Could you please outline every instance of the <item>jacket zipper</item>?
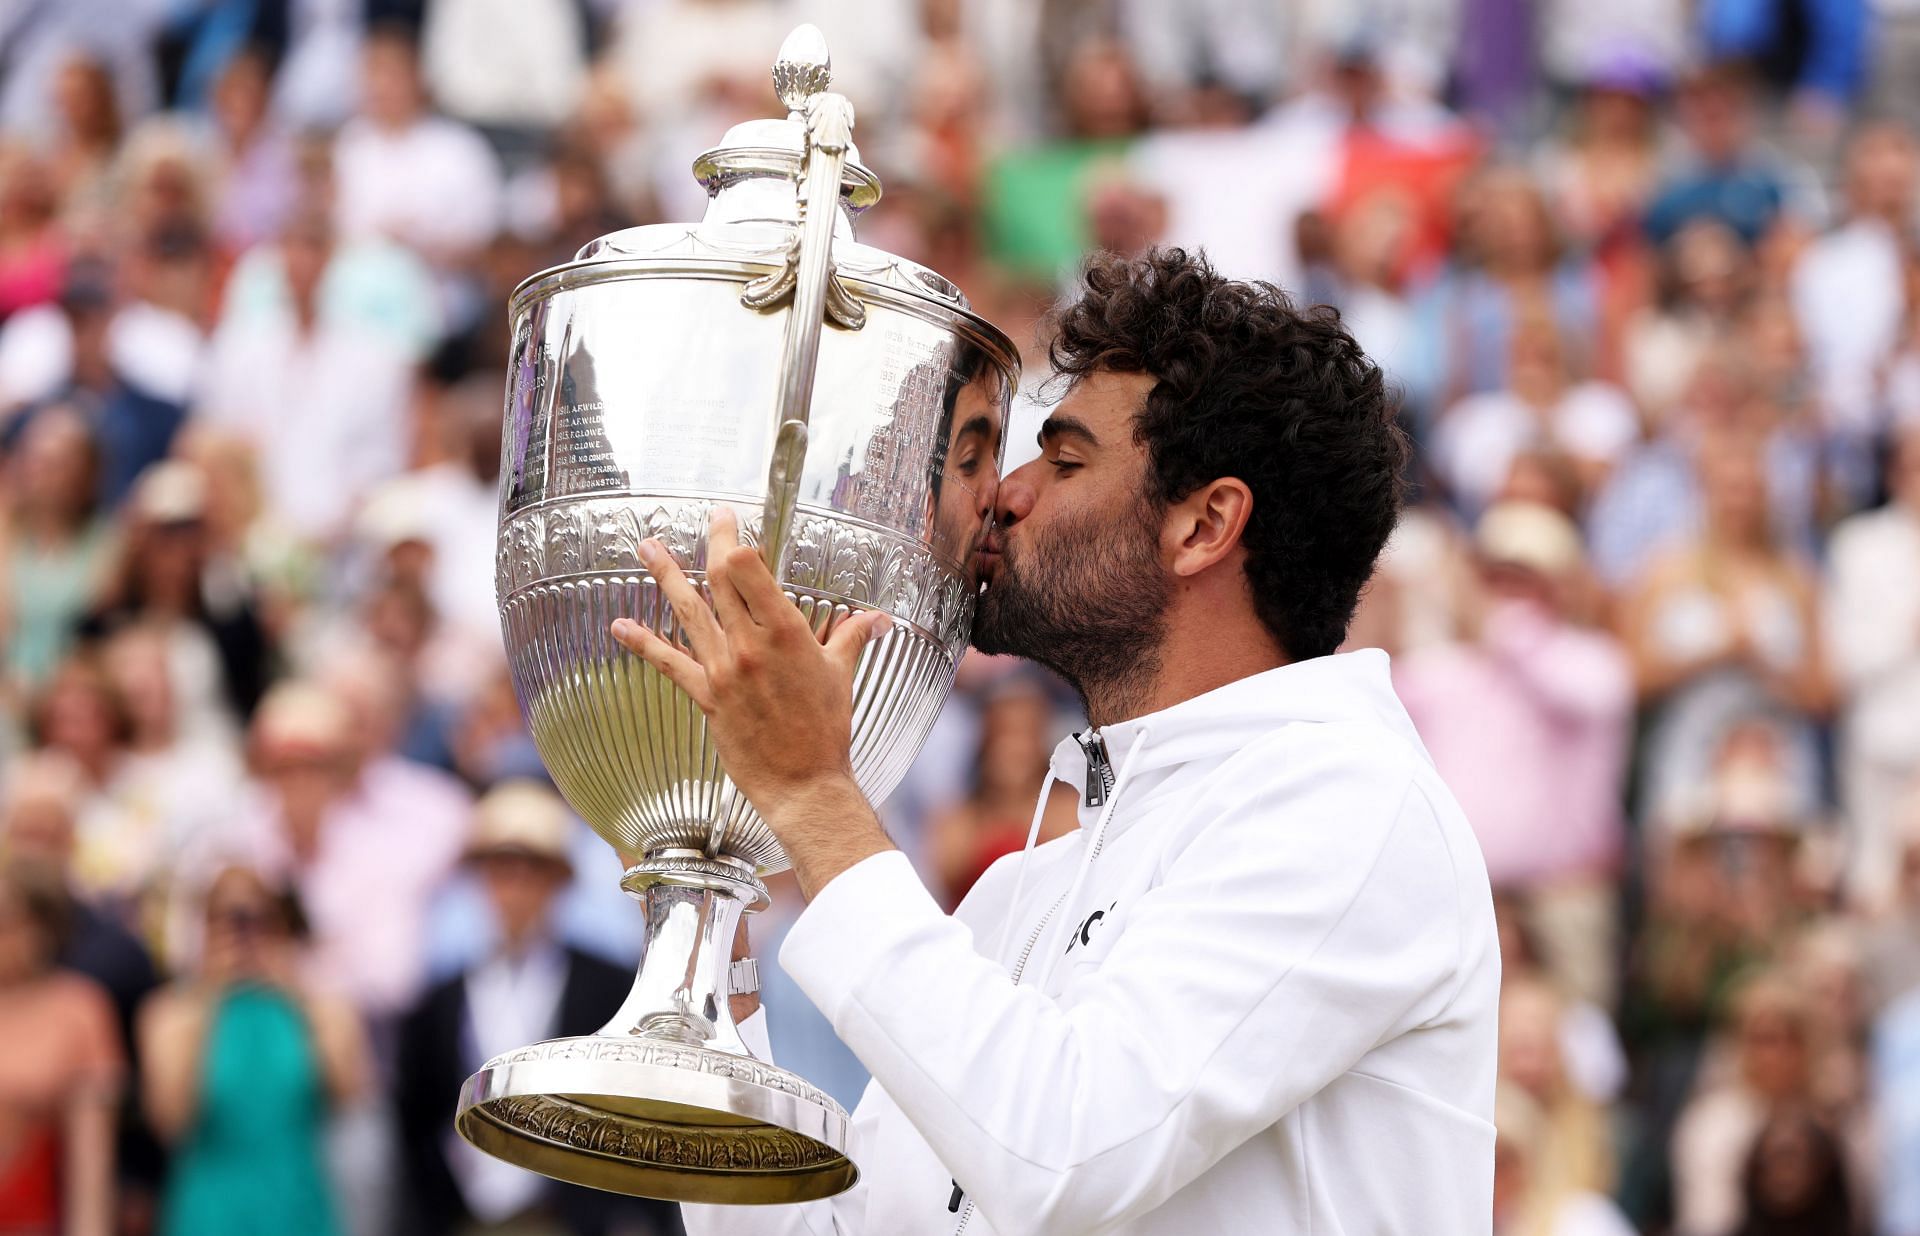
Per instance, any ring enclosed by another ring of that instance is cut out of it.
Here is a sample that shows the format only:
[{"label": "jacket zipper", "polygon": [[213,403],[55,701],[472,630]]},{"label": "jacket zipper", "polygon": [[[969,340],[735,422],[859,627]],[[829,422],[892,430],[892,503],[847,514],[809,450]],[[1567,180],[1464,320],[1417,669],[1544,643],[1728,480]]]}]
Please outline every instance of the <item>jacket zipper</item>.
[{"label": "jacket zipper", "polygon": [[[1067,894],[1064,890],[1035,925],[1012,971],[1011,977],[1017,986],[1027,964],[1047,925],[1065,900]],[[968,1197],[952,1236],[961,1236],[969,1225],[975,1211],[975,1203]],[[956,1203],[963,1192],[956,1180],[954,1184]]]},{"label": "jacket zipper", "polygon": [[1105,741],[1097,730],[1088,730],[1084,735],[1074,734],[1075,741],[1082,749],[1087,761],[1088,773],[1086,780],[1085,805],[1091,807],[1103,806],[1115,783],[1115,772],[1108,757]]}]

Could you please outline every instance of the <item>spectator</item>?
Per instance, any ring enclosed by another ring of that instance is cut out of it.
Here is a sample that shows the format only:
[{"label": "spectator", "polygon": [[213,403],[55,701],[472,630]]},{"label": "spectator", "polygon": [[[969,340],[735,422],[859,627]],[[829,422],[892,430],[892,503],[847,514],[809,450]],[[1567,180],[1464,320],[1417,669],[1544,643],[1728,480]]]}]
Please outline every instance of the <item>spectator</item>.
[{"label": "spectator", "polygon": [[370,497],[358,520],[360,529],[377,547],[390,553],[403,544],[418,544],[431,556],[417,581],[426,591],[440,618],[462,637],[496,643],[498,626],[493,605],[494,522],[501,457],[500,404],[507,378],[504,372],[489,366],[438,392],[433,404],[436,421],[441,430],[437,462],[413,470],[381,486]]},{"label": "spectator", "polygon": [[1681,84],[1676,114],[1688,146],[1684,157],[1669,170],[1648,209],[1646,226],[1654,242],[1662,245],[1695,217],[1711,217],[1726,225],[1750,245],[1758,243],[1784,213],[1817,223],[1822,212],[1820,191],[1805,171],[1773,153],[1757,135],[1758,106],[1748,74],[1735,63],[1718,63],[1699,69]]},{"label": "spectator", "polygon": [[1733,1236],[1852,1236],[1858,1229],[1854,1221],[1848,1181],[1839,1142],[1828,1129],[1807,1113],[1789,1109],[1772,1115],[1756,1137],[1742,1176],[1744,1218]]},{"label": "spectator", "polygon": [[1608,471],[1638,440],[1640,427],[1636,410],[1621,390],[1607,383],[1576,380],[1559,329],[1548,314],[1524,312],[1512,324],[1506,388],[1470,396],[1447,410],[1433,430],[1433,461],[1457,505],[1470,517],[1484,509],[1508,475],[1515,457],[1524,450],[1545,448],[1565,455],[1577,470],[1582,495],[1597,491]]},{"label": "spectator", "polygon": [[338,181],[337,221],[341,234],[351,240],[375,235],[405,244],[442,272],[452,271],[490,240],[500,222],[500,170],[492,152],[473,130],[429,111],[413,38],[396,28],[383,28],[368,35],[363,56],[361,112],[342,128],[335,153]]},{"label": "spectator", "polygon": [[90,979],[54,968],[60,935],[59,894],[13,870],[0,870],[0,1009],[0,1040],[8,1044],[6,1066],[0,1072],[0,1193],[0,1226],[25,1232],[61,1232],[81,1236],[109,1236],[114,1216],[114,1113],[123,1081],[124,1055],[109,999]]},{"label": "spectator", "polygon": [[423,76],[434,97],[449,116],[487,132],[506,148],[524,151],[539,144],[546,133],[569,119],[583,91],[588,43],[583,7],[569,0],[454,0],[428,5],[419,42]]},{"label": "spectator", "polygon": [[54,960],[59,966],[90,978],[109,994],[120,1019],[123,1036],[130,1041],[136,1007],[157,984],[154,961],[141,941],[82,892],[74,875],[77,826],[89,792],[84,771],[62,752],[38,752],[13,763],[0,798],[0,865],[52,894],[62,927]]},{"label": "spectator", "polygon": [[1603,632],[1577,625],[1582,558],[1576,526],[1552,509],[1518,502],[1495,505],[1481,520],[1476,533],[1478,592],[1475,626],[1459,641],[1425,647],[1402,660],[1394,683],[1444,778],[1459,789],[1496,886],[1529,890],[1548,962],[1568,986],[1589,999],[1610,999],[1614,909],[1610,878],[1623,857],[1623,832],[1617,792],[1626,756],[1633,696],[1630,664],[1617,642]]},{"label": "spectator", "polygon": [[8,478],[5,518],[0,528],[6,559],[6,578],[0,582],[0,621],[6,624],[6,676],[13,687],[35,687],[47,678],[70,644],[73,629],[107,578],[114,549],[107,523],[97,515],[97,448],[81,416],[61,406],[36,415],[25,428],[5,464]]},{"label": "spectator", "polygon": [[237,254],[279,236],[296,204],[298,177],[295,145],[269,113],[272,67],[262,48],[247,47],[233,55],[219,73],[211,94],[210,123],[219,169],[214,185],[212,224],[216,239],[226,253]]},{"label": "spectator", "polygon": [[161,1236],[216,1236],[269,1231],[323,1236],[342,1231],[322,1155],[327,1109],[351,1099],[368,1083],[366,1049],[359,1021],[350,1007],[304,979],[299,952],[306,931],[297,900],[250,869],[234,867],[218,873],[204,895],[204,935],[193,976],[157,993],[142,1011],[139,1032],[146,1073],[144,1100],[151,1124],[174,1145],[159,1222]]},{"label": "spectator", "polygon": [[114,166],[120,209],[103,238],[113,248],[170,233],[206,234],[212,220],[208,187],[211,171],[206,163],[204,150],[190,126],[175,117],[163,115],[145,119],[129,131]]},{"label": "spectator", "polygon": [[642,1221],[646,1232],[678,1231],[670,1206],[622,1201],[617,1207],[611,1195],[550,1182],[490,1158],[460,1139],[450,1123],[463,1081],[494,1055],[547,1038],[591,1034],[613,1017],[632,982],[633,974],[559,941],[553,920],[554,903],[573,875],[569,849],[573,822],[557,794],[538,783],[510,780],[490,791],[478,804],[464,862],[478,875],[492,912],[492,945],[487,953],[457,976],[430,989],[404,1020],[399,1049],[400,1106],[409,1175],[417,1187],[408,1230],[432,1235],[512,1225],[578,1234],[610,1232],[615,1216]]},{"label": "spectator", "polygon": [[605,63],[640,116],[653,124],[674,126],[684,124],[687,110],[733,100],[744,110],[751,91],[759,91],[761,64],[770,64],[790,26],[789,16],[769,0],[667,0],[659,4],[626,8],[619,16]]},{"label": "spectator", "polygon": [[1102,167],[1118,161],[1146,120],[1146,104],[1136,72],[1123,46],[1116,42],[1089,42],[1078,48],[1061,76],[1059,105],[1063,138],[1031,149],[1010,153],[989,167],[986,177],[982,219],[989,253],[1001,267],[1051,281],[1067,271],[1087,246],[1086,218],[1081,207]]},{"label": "spectator", "polygon": [[1582,1091],[1571,1075],[1563,1046],[1568,1026],[1566,1005],[1546,981],[1522,977],[1502,983],[1500,1072],[1504,1081],[1516,1087],[1539,1107],[1540,1122],[1535,1131],[1529,1160],[1535,1182],[1554,1191],[1607,1195],[1613,1185],[1613,1156],[1601,1107],[1594,1097]]},{"label": "spectator", "polygon": [[[155,411],[169,416],[140,438],[147,452],[116,462],[115,480],[104,487],[110,501],[118,502],[135,472],[166,453],[168,443],[197,382],[204,341],[200,321],[209,287],[206,249],[198,229],[191,226],[169,224],[129,237],[122,252],[122,287],[115,288],[114,270],[99,260],[75,262],[64,272],[59,300],[17,312],[0,331],[0,410],[47,402],[75,390],[95,406],[125,391],[168,408]],[[134,421],[147,406],[137,405],[122,417]]]},{"label": "spectator", "polygon": [[196,836],[216,826],[229,809],[240,786],[241,766],[229,747],[202,734],[197,741],[189,735],[177,697],[175,645],[163,626],[136,623],[115,631],[100,647],[100,666],[127,719],[127,741],[116,767],[109,794],[122,811],[165,846],[162,872]]},{"label": "spectator", "polygon": [[[351,237],[340,235],[330,206],[336,199],[334,148],[327,139],[310,135],[295,140],[292,155],[295,171],[294,200],[274,233],[239,256],[223,292],[215,334],[265,329],[267,322],[289,327],[300,322],[302,298],[312,295],[314,317],[330,329],[386,336],[386,344],[416,359],[427,356],[442,338],[447,311],[432,269],[422,255],[384,236]],[[306,264],[316,243],[322,249],[318,270]],[[310,293],[304,290],[309,279],[319,280]]]},{"label": "spectator", "polygon": [[285,16],[285,45],[274,80],[273,115],[291,131],[330,130],[340,126],[347,118],[358,95],[360,55],[367,6],[335,0],[288,0]]},{"label": "spectator", "polygon": [[443,784],[413,775],[384,776],[380,761],[365,762],[366,749],[355,735],[356,714],[335,692],[313,683],[295,681],[276,686],[262,702],[252,725],[250,743],[254,780],[228,828],[203,839],[187,868],[207,873],[239,859],[264,872],[284,872],[306,908],[312,930],[311,973],[315,981],[348,997],[363,1013],[379,1018],[396,1014],[412,1003],[423,976],[423,924],[428,898],[457,858],[466,816],[449,814],[449,792]]},{"label": "spectator", "polygon": [[202,342],[198,325],[178,310],[143,298],[150,293],[165,295],[184,272],[190,289],[199,255],[197,237],[161,235],[128,253],[127,274],[139,283],[139,295],[118,304],[110,270],[95,261],[71,263],[58,304],[22,310],[0,332],[0,399],[68,404],[85,417],[101,452],[97,483],[103,504],[117,507],[140,472],[165,456],[185,417],[185,404],[196,380]]},{"label": "spectator", "polygon": [[1849,828],[1849,889],[1867,908],[1883,907],[1894,890],[1907,790],[1920,770],[1920,575],[1910,565],[1920,560],[1920,420],[1904,424],[1896,437],[1888,471],[1889,504],[1849,518],[1833,531],[1823,612],[1827,626],[1827,647],[1842,698],[1843,756],[1838,772]]},{"label": "spectator", "polygon": [[1546,1123],[1538,1103],[1517,1087],[1503,1082],[1496,1091],[1495,1108],[1496,1133],[1493,1236],[1629,1236],[1633,1229],[1605,1197],[1543,1171],[1542,1157]]},{"label": "spectator", "polygon": [[261,620],[271,642],[282,643],[290,636],[320,586],[320,565],[315,552],[301,541],[263,489],[255,446],[245,432],[190,423],[177,442],[177,458],[197,469],[205,479],[204,517],[210,558],[223,564],[255,594]]},{"label": "spectator", "polygon": [[1449,266],[1421,299],[1422,333],[1426,351],[1411,382],[1428,415],[1470,395],[1503,389],[1514,381],[1511,364],[1521,323],[1532,313],[1545,317],[1578,350],[1562,362],[1569,373],[1592,373],[1599,322],[1599,305],[1593,271],[1582,256],[1565,252],[1541,190],[1518,169],[1499,169],[1484,174],[1462,191],[1461,244]]},{"label": "spectator", "polygon": [[77,50],[69,54],[53,79],[53,100],[58,122],[49,154],[49,169],[58,194],[65,203],[68,227],[77,235],[98,237],[107,224],[106,215],[115,191],[110,179],[125,129],[108,64],[86,52]]},{"label": "spectator", "polygon": [[1698,459],[1706,516],[1704,532],[1694,543],[1668,553],[1650,567],[1628,598],[1624,630],[1642,700],[1657,711],[1645,741],[1647,771],[1642,807],[1655,818],[1674,809],[1690,787],[1703,784],[1733,727],[1762,719],[1786,741],[1795,789],[1809,807],[1819,797],[1821,779],[1814,728],[1829,706],[1829,692],[1811,574],[1791,553],[1782,549],[1769,530],[1766,482],[1758,443],[1732,436],[1702,451]]},{"label": "spectator", "polygon": [[1614,278],[1631,274],[1620,267],[1636,258],[1642,213],[1654,190],[1658,169],[1658,105],[1665,82],[1662,67],[1654,58],[1623,47],[1613,49],[1588,47],[1580,50],[1592,61],[1582,75],[1575,109],[1570,113],[1571,129],[1564,142],[1550,147],[1540,175],[1549,192],[1553,210],[1572,240],[1595,253]]},{"label": "spectator", "polygon": [[1843,223],[1808,246],[1793,271],[1791,292],[1799,327],[1806,340],[1819,414],[1832,433],[1870,440],[1882,430],[1885,405],[1880,383],[1887,358],[1895,351],[1909,313],[1903,269],[1920,238],[1915,219],[1916,157],[1912,137],[1898,126],[1883,125],[1865,129],[1850,141],[1846,164],[1846,217]]},{"label": "spectator", "polygon": [[1710,1063],[1700,1086],[1679,1119],[1674,1135],[1676,1230],[1684,1236],[1732,1236],[1748,1218],[1742,1183],[1749,1157],[1771,1114],[1806,1102],[1809,1086],[1807,1028],[1808,1012],[1803,998],[1778,974],[1762,974],[1749,980],[1735,997],[1729,1059],[1718,1069]]},{"label": "spectator", "polygon": [[230,562],[214,557],[206,523],[207,489],[204,474],[188,463],[167,460],[142,474],[132,499],[118,565],[84,625],[89,634],[106,635],[131,625],[146,625],[163,634],[170,648],[177,735],[189,743],[233,740],[275,673],[275,652],[248,584]]},{"label": "spectator", "polygon": [[408,419],[411,382],[408,351],[364,326],[328,314],[321,294],[334,250],[333,232],[324,218],[309,211],[293,221],[278,245],[291,308],[288,314],[269,313],[224,322],[214,337],[207,380],[197,414],[214,425],[247,434],[258,454],[265,484],[294,530],[309,541],[329,546],[346,532],[349,514],[372,486],[405,468],[411,440]]},{"label": "spectator", "polygon": [[[73,762],[57,752],[36,752],[14,762],[0,794],[0,870],[12,871],[53,898],[61,930],[55,965],[94,981],[110,998],[117,1018],[120,1043],[133,1045],[135,1016],[140,1005],[159,984],[155,963],[147,948],[116,917],[81,891],[74,873],[77,823],[89,793],[84,774]],[[139,1229],[157,1194],[161,1164],[158,1146],[141,1121],[134,1089],[140,1080],[138,1051],[130,1058],[130,1087],[120,1098],[115,1154],[118,1230]]]},{"label": "spectator", "polygon": [[0,322],[24,307],[53,301],[59,290],[67,246],[56,220],[59,199],[49,182],[44,162],[19,143],[0,142]]},{"label": "spectator", "polygon": [[1766,476],[1768,522],[1776,541],[1810,556],[1817,547],[1821,476],[1820,441],[1781,424],[1782,410],[1761,390],[1762,367],[1750,358],[1743,340],[1722,338],[1706,351],[1688,380],[1681,403],[1660,434],[1631,450],[1612,471],[1588,508],[1586,523],[1596,573],[1607,586],[1623,594],[1645,575],[1654,559],[1699,536],[1705,517],[1700,460],[1723,440],[1758,439]]},{"label": "spectator", "polygon": [[1876,1099],[1874,1118],[1881,1135],[1877,1205],[1880,1230],[1891,1236],[1912,1236],[1920,1231],[1920,1180],[1908,1168],[1920,1146],[1920,1033],[1920,988],[1912,988],[1882,1011],[1874,1026],[1871,1087]]},{"label": "spectator", "polygon": [[1326,301],[1340,308],[1344,322],[1389,380],[1400,380],[1415,350],[1414,308],[1407,294],[1409,256],[1416,219],[1398,194],[1383,191],[1348,207],[1333,223],[1331,266],[1334,284]]},{"label": "spectator", "polygon": [[[1043,683],[1023,675],[1000,680],[983,695],[973,787],[964,799],[936,811],[928,822],[927,857],[936,873],[936,885],[947,905],[957,905],[981,874],[999,857],[1019,851],[1026,842],[1032,808],[1046,774],[1054,739],[1053,705]],[[1071,812],[1050,812],[1043,840],[1070,831],[1077,824]]]},{"label": "spectator", "polygon": [[1670,427],[1675,410],[1714,345],[1728,338],[1751,286],[1750,253],[1735,232],[1716,220],[1701,217],[1684,225],[1660,248],[1656,299],[1627,321],[1623,341],[1623,377],[1651,429],[1657,433]]},{"label": "spectator", "polygon": [[[30,713],[34,740],[71,761],[84,778],[84,796],[78,807],[73,874],[81,888],[102,901],[138,931],[151,930],[174,865],[196,834],[221,818],[230,807],[236,782],[215,747],[197,749],[174,744],[166,645],[156,633],[136,629],[114,639],[118,682],[93,650],[75,654],[61,665]],[[135,689],[133,698],[121,693],[120,682]]]}]

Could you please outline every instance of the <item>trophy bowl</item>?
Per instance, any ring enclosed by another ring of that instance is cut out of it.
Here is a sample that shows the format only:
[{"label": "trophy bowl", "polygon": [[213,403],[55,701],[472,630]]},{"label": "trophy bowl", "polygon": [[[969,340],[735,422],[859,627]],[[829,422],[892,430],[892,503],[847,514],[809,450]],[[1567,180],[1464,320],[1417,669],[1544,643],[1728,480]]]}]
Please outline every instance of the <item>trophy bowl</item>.
[{"label": "trophy bowl", "polygon": [[512,297],[513,348],[504,416],[496,589],[514,685],[536,746],[561,793],[620,856],[645,918],[644,953],[632,993],[601,1031],[527,1046],[489,1060],[463,1087],[456,1127],[482,1151],[561,1180],[626,1193],[693,1202],[780,1203],[830,1196],[854,1183],[845,1111],[826,1093],[749,1051],[732,1020],[728,996],[754,967],[731,959],[739,916],[766,903],[762,877],[788,866],[778,840],[725,774],[698,707],[666,678],[611,639],[611,621],[627,616],[677,640],[675,615],[638,556],[642,540],[657,537],[703,590],[708,517],[726,503],[818,633],[862,607],[892,614],[893,628],[863,651],[854,682],[852,769],[870,800],[890,793],[923,743],[966,647],[977,587],[970,564],[991,513],[1018,356],[1006,336],[973,313],[956,286],[929,269],[854,241],[852,222],[881,192],[851,143],[852,108],[829,91],[825,41],[803,26],[784,45],[773,79],[790,116],[738,125],[694,164],[710,200],[701,222],[632,228],[591,242],[571,263],[531,276]]}]

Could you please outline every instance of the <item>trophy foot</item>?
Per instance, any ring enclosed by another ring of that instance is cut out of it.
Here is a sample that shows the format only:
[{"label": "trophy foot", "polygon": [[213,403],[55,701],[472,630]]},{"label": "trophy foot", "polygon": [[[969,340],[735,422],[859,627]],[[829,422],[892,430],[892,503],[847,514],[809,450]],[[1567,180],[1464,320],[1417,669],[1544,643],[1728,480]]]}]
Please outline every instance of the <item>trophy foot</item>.
[{"label": "trophy foot", "polygon": [[496,1057],[468,1080],[462,1092],[456,1127],[467,1140],[496,1157],[562,1181],[627,1194],[684,1202],[736,1204],[790,1203],[828,1197],[852,1186],[859,1173],[845,1153],[848,1116],[832,1098],[791,1072],[743,1055],[666,1039],[602,1034],[549,1041]]},{"label": "trophy foot", "polygon": [[765,903],[766,893],[749,863],[676,849],[650,854],[626,873],[621,884],[642,903],[647,923],[645,950],[634,987],[611,1021],[596,1034],[551,1040],[494,1057],[468,1080],[462,1091],[455,1127],[468,1141],[498,1158],[563,1181],[621,1193],[685,1202],[745,1204],[789,1203],[831,1196],[853,1185],[859,1173],[846,1154],[848,1115],[832,1098],[797,1075],[751,1055],[731,1018],[729,971],[740,915]]}]

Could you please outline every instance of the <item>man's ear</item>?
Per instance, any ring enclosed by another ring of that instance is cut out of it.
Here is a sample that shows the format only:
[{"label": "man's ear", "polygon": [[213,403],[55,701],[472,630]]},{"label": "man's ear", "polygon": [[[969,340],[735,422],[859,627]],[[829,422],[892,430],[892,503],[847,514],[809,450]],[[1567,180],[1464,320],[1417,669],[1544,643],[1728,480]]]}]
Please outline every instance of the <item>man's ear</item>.
[{"label": "man's ear", "polygon": [[1226,559],[1238,549],[1254,503],[1249,487],[1238,478],[1226,477],[1204,484],[1169,509],[1163,531],[1163,548],[1168,552],[1173,573],[1185,577],[1195,576]]}]

